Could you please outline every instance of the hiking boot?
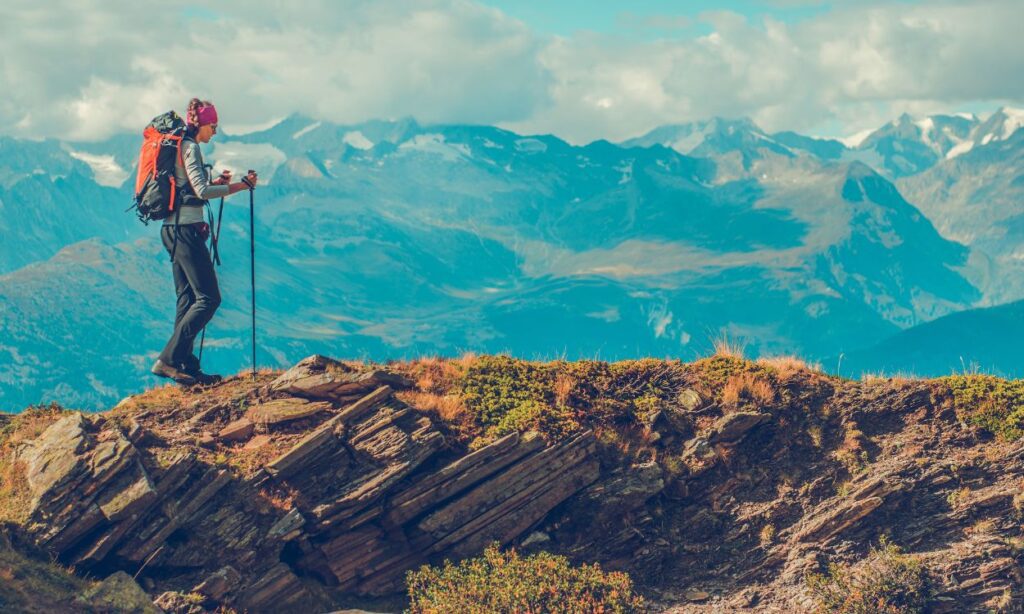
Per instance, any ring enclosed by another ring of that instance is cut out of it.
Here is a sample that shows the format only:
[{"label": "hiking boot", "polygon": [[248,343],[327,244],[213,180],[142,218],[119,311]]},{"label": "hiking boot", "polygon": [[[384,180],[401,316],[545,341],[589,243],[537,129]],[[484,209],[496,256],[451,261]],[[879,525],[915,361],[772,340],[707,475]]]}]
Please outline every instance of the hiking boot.
[{"label": "hiking boot", "polygon": [[193,378],[195,384],[202,385],[211,385],[216,384],[222,381],[222,376],[215,374],[206,374],[197,368],[194,370],[186,370],[185,373]]},{"label": "hiking boot", "polygon": [[194,355],[189,355],[182,363],[181,370],[195,379],[195,383],[199,385],[210,385],[218,383],[223,379],[220,375],[212,374],[207,374],[201,371],[200,362],[198,358]]},{"label": "hiking boot", "polygon": [[157,376],[171,379],[182,385],[194,385],[196,382],[196,378],[190,374],[173,366],[169,365],[158,359],[151,368],[151,372]]}]

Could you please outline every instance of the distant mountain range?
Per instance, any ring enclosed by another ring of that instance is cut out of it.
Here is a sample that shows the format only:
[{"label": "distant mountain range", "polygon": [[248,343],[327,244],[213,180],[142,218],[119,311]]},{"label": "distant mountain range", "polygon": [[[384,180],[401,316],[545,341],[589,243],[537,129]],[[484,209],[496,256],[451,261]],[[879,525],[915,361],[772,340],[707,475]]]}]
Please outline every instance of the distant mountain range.
[{"label": "distant mountain range", "polygon": [[[216,168],[259,168],[265,183],[257,190],[257,261],[261,365],[285,365],[314,351],[377,359],[469,351],[507,351],[527,357],[697,356],[722,335],[744,340],[751,354],[795,353],[815,360],[877,346],[937,319],[980,306],[1024,298],[1021,280],[999,282],[1015,265],[1007,236],[1017,231],[1010,214],[997,232],[957,208],[1000,182],[1008,208],[1023,186],[1006,177],[1022,148],[1014,110],[1001,110],[984,122],[969,116],[902,117],[853,144],[788,133],[767,134],[748,120],[715,120],[661,128],[621,144],[601,141],[577,147],[551,136],[526,136],[487,126],[422,126],[409,119],[342,126],[293,115],[266,131],[216,139],[205,151]],[[96,408],[153,383],[146,371],[171,329],[173,294],[167,261],[153,227],[144,228],[124,209],[129,203],[137,138],[126,135],[91,145],[0,139],[0,224],[6,238],[0,256],[0,409],[51,399]],[[248,227],[245,194],[227,200],[221,279],[225,302],[210,328],[204,365],[235,372],[248,364]],[[878,370],[865,353],[863,370]],[[973,221],[975,234],[961,231]]]},{"label": "distant mountain range", "polygon": [[900,332],[878,344],[824,360],[824,364],[843,375],[867,373],[921,375],[944,373],[990,373],[1006,377],[1024,377],[1024,364],[1021,360],[1021,342],[1024,337],[1024,300],[993,307],[973,309],[948,315]]}]

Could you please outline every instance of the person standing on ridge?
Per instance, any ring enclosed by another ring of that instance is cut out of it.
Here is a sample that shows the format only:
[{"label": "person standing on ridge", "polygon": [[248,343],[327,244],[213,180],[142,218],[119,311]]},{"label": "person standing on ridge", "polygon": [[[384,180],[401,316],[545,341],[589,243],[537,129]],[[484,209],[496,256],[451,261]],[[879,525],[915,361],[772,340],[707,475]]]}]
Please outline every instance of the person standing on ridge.
[{"label": "person standing on ridge", "polygon": [[216,109],[212,103],[194,98],[188,103],[186,115],[186,132],[181,144],[181,154],[175,164],[175,182],[182,190],[180,210],[165,220],[161,230],[162,241],[172,259],[172,269],[177,298],[175,323],[173,333],[151,370],[154,374],[185,385],[217,383],[221,376],[202,373],[198,359],[194,354],[194,340],[211,319],[222,301],[210,253],[206,245],[211,229],[204,219],[204,210],[208,200],[223,197],[255,187],[258,175],[251,171],[241,182],[231,183],[231,175],[226,171],[212,181],[198,144],[208,142],[217,133],[218,117]]}]

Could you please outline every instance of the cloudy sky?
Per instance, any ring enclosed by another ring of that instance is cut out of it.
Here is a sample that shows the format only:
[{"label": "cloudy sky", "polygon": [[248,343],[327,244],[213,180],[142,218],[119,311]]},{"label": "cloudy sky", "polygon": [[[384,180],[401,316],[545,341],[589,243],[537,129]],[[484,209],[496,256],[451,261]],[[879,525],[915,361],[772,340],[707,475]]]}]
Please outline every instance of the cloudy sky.
[{"label": "cloudy sky", "polygon": [[3,0],[0,32],[0,134],[95,141],[119,132],[137,132],[153,116],[171,107],[181,111],[192,95],[216,102],[224,131],[236,133],[270,123],[294,112],[341,123],[411,116],[424,123],[491,123],[523,133],[552,133],[575,143],[629,138],[659,125],[718,116],[749,116],[769,131],[789,129],[824,136],[844,136],[879,125],[905,111],[913,114],[964,111],[986,114],[1000,106],[1024,106],[1024,3],[1020,0],[921,1],[703,0],[604,2],[597,0],[322,0],[310,2],[275,0],[227,0],[205,4],[108,0]]}]

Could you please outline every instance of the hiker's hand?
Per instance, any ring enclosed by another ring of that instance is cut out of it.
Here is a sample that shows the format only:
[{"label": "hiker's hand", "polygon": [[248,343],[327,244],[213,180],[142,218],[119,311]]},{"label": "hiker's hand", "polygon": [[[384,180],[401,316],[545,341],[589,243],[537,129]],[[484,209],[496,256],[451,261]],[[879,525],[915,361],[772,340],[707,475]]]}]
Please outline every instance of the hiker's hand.
[{"label": "hiker's hand", "polygon": [[230,194],[232,194],[254,188],[258,180],[257,172],[252,171],[244,177],[244,181],[236,183],[230,184]]},{"label": "hiker's hand", "polygon": [[232,177],[232,173],[228,170],[224,170],[219,177],[211,182],[214,185],[230,185],[230,181]]}]

